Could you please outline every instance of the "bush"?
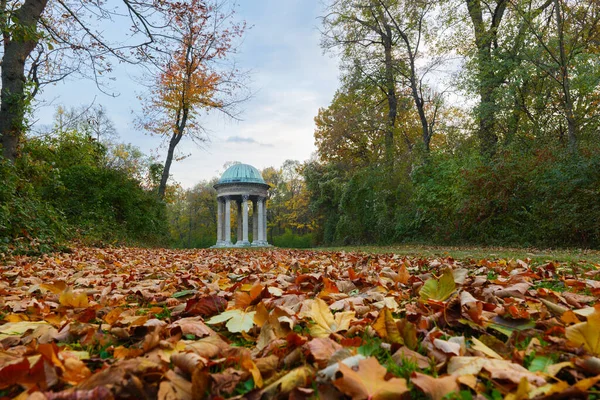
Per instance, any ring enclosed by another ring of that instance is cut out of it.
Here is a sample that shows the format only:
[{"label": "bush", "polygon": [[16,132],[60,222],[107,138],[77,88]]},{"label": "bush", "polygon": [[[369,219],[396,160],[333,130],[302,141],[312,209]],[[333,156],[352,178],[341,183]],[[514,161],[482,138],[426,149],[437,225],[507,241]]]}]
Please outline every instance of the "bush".
[{"label": "bush", "polygon": [[600,247],[600,210],[600,153],[592,151],[579,154],[571,154],[559,149],[546,148],[525,152],[510,149],[500,153],[492,160],[485,163],[476,156],[466,157],[433,157],[428,164],[418,169],[413,175],[416,211],[414,220],[419,232],[418,238],[429,238],[439,242],[451,242],[529,246],[573,246]]},{"label": "bush", "polygon": [[167,230],[166,219],[166,210],[164,204],[158,200],[154,194],[144,191],[137,182],[119,171],[83,165],[77,165],[64,170],[61,174],[61,181],[64,187],[63,196],[58,195],[52,200],[56,206],[60,208],[72,225],[77,226],[81,235],[95,240],[112,242],[116,241],[132,243],[157,243],[164,242]]},{"label": "bush", "polygon": [[63,215],[51,205],[36,196],[34,188],[30,181],[19,174],[16,166],[0,158],[0,181],[4,184],[0,185],[0,259],[10,254],[26,254],[31,255],[45,253],[59,249],[61,240],[68,236],[68,232]]},{"label": "bush", "polygon": [[302,235],[293,233],[287,228],[283,235],[275,236],[273,238],[273,245],[277,247],[288,248],[309,248],[313,246],[313,234],[311,233],[306,234]]},{"label": "bush", "polygon": [[72,131],[55,137],[27,139],[22,156],[12,163],[0,160],[0,174],[3,184],[0,188],[0,254],[37,254],[52,251],[61,248],[61,244],[68,240],[79,239],[95,244],[107,243],[154,244],[166,244],[168,239],[165,204],[152,193],[143,189],[138,181],[132,178],[126,171],[108,168],[105,162],[106,148],[85,136]]}]

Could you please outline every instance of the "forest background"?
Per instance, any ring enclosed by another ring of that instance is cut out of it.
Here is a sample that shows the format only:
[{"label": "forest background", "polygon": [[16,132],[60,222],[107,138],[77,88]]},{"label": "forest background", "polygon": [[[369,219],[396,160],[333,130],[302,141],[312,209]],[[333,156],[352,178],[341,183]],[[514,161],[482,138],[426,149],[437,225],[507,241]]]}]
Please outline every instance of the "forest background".
[{"label": "forest background", "polygon": [[[330,105],[319,110],[315,118],[316,153],[309,161],[289,161],[261,172],[272,188],[268,206],[268,240],[277,246],[296,247],[338,244],[386,244],[404,242],[598,248],[600,244],[600,145],[599,137],[600,77],[600,4],[595,1],[544,0],[488,1],[331,0],[322,19],[323,49],[341,54],[340,86]],[[3,160],[0,166],[0,250],[2,254],[44,252],[75,239],[95,244],[117,243],[203,247],[216,243],[216,178],[184,190],[173,181],[157,196],[166,167],[129,144],[118,143],[108,116],[100,106],[58,111],[54,127],[43,135],[22,135],[17,158]],[[18,21],[4,22],[3,34],[14,34]],[[36,80],[30,80],[26,90],[35,92]]]}]

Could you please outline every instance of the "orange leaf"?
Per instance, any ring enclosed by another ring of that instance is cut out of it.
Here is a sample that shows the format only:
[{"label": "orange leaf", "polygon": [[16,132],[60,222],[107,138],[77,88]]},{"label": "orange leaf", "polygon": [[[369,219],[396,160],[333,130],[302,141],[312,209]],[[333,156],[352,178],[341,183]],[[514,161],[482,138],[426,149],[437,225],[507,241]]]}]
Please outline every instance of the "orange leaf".
[{"label": "orange leaf", "polygon": [[358,372],[342,363],[339,363],[339,371],[343,376],[332,383],[343,393],[350,396],[354,400],[370,399],[371,400],[396,399],[403,394],[408,391],[405,379],[399,378],[393,378],[389,380],[385,381],[386,369],[382,367],[374,356],[367,359],[360,360],[358,364]]},{"label": "orange leaf", "polygon": [[456,381],[457,377],[452,375],[449,375],[442,377],[435,378],[418,372],[414,372],[411,377],[410,381],[425,393],[433,400],[441,400],[451,393],[459,391],[459,387]]}]

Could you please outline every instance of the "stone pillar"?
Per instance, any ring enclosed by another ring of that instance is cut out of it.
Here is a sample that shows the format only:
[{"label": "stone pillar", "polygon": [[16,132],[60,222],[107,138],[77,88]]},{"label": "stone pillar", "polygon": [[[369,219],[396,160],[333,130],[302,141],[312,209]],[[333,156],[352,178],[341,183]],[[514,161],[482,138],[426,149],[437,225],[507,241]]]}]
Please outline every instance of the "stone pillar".
[{"label": "stone pillar", "polygon": [[248,217],[248,202],[249,196],[247,195],[243,195],[242,200],[242,227],[243,225],[242,234],[242,239],[243,237],[242,246],[246,246],[250,245],[248,238],[249,231],[248,222],[249,224]]},{"label": "stone pillar", "polygon": [[224,232],[223,243],[226,247],[231,245],[231,214],[230,199],[229,197],[225,197],[225,211],[224,215],[225,221],[224,225],[225,227]]},{"label": "stone pillar", "polygon": [[222,245],[223,241],[223,209],[223,203],[221,199],[217,197],[218,208],[217,229],[217,237],[216,246],[218,246]]},{"label": "stone pillar", "polygon": [[263,208],[264,204],[262,199],[260,197],[257,201],[258,209],[258,217],[257,215],[258,223],[258,231],[257,235],[258,239],[256,242],[259,246],[264,244],[264,228],[263,217],[264,213]]},{"label": "stone pillar", "polygon": [[257,244],[259,240],[258,235],[258,200],[256,199],[252,201],[253,207],[253,239],[252,244]]},{"label": "stone pillar", "polygon": [[268,243],[267,232],[268,234],[267,219],[267,200],[265,197],[263,200],[264,205],[263,206],[263,226],[264,224],[263,232],[263,236],[264,244],[267,245]]},{"label": "stone pillar", "polygon": [[242,240],[242,228],[243,230],[242,223],[242,201],[240,200],[241,201],[236,201],[237,205],[237,239],[236,244],[241,244]]}]

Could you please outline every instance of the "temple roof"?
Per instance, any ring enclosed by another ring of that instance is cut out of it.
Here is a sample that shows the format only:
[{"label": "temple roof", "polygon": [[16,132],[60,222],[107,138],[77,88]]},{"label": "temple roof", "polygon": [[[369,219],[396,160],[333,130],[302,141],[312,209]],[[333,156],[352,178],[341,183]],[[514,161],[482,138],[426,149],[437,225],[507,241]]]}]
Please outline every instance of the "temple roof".
[{"label": "temple roof", "polygon": [[259,171],[254,167],[249,164],[235,164],[228,168],[223,174],[219,180],[217,184],[238,183],[251,183],[266,184]]}]

